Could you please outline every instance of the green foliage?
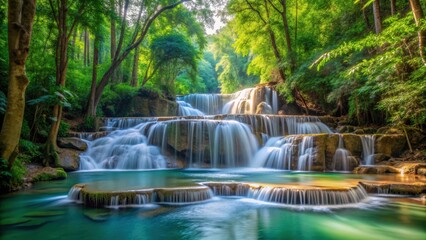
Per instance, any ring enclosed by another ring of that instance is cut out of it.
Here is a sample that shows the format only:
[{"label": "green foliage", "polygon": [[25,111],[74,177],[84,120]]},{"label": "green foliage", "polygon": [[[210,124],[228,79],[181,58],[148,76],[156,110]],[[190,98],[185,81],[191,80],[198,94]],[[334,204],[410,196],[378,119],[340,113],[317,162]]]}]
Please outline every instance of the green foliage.
[{"label": "green foliage", "polygon": [[96,117],[88,116],[90,117],[85,117],[83,121],[78,127],[78,131],[87,132],[92,132],[96,130]]},{"label": "green foliage", "polygon": [[40,145],[28,140],[21,139],[19,142],[19,152],[20,150],[19,159],[20,159],[27,162],[36,162],[40,161],[43,155],[42,152],[42,148]]},{"label": "green foliage", "polygon": [[0,192],[4,193],[5,192],[9,192],[14,190],[20,187],[23,183],[23,179],[26,172],[26,168],[22,162],[19,158],[15,160],[13,165],[11,169],[9,171],[7,160],[0,158]]},{"label": "green foliage", "polygon": [[[128,85],[123,83],[108,87],[104,90],[104,96],[101,100],[101,108],[104,114],[109,117],[118,116],[127,110],[122,107],[130,102],[133,97],[137,95],[137,88]],[[88,129],[91,129],[88,125]]]},{"label": "green foliage", "polygon": [[156,76],[155,81],[165,93],[167,95],[173,96],[175,94],[174,85],[174,81],[179,74],[185,70],[187,75],[194,83],[196,80],[197,66],[199,57],[199,53],[189,39],[180,33],[173,33],[161,36],[154,39],[150,47],[153,59],[154,72],[160,72]]},{"label": "green foliage", "polygon": [[412,14],[402,18],[398,16],[388,18],[384,22],[387,26],[380,35],[370,34],[362,39],[345,42],[335,49],[324,54],[317,59],[312,66],[316,65],[317,69],[325,68],[335,60],[346,62],[346,66],[342,70],[336,79],[341,79],[335,83],[335,89],[329,95],[329,100],[335,100],[339,93],[348,96],[349,104],[349,115],[361,123],[366,120],[374,121],[372,113],[382,110],[387,113],[391,122],[398,123],[420,125],[425,124],[425,116],[426,104],[424,98],[426,91],[426,85],[424,81],[426,74],[419,55],[413,55],[411,46],[415,46],[417,31],[414,24]]},{"label": "green foliage", "polygon": [[34,182],[43,181],[62,180],[67,178],[67,175],[63,168],[56,168],[54,173],[50,172],[43,172],[34,177],[33,180]]}]

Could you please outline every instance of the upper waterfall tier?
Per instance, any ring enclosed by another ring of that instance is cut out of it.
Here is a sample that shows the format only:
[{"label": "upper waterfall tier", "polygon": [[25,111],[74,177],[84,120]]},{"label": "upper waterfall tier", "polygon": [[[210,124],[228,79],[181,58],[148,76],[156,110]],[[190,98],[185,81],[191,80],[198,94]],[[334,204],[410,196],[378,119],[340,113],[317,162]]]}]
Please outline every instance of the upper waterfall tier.
[{"label": "upper waterfall tier", "polygon": [[267,87],[257,87],[255,88],[248,88],[232,94],[194,94],[178,97],[178,101],[180,105],[180,109],[179,114],[182,116],[200,116],[198,112],[189,110],[188,107],[191,107],[200,111],[206,115],[225,114],[276,114],[278,111],[278,99],[277,92]]},{"label": "upper waterfall tier", "polygon": [[103,118],[104,126],[108,129],[124,129],[134,127],[142,123],[153,122],[158,122],[174,120],[192,120],[196,119],[215,120],[233,120],[249,125],[254,134],[264,134],[268,136],[280,136],[298,134],[332,133],[331,129],[326,125],[316,116],[297,116],[275,115],[271,115],[236,114],[232,115],[199,116],[171,117],[149,118]]}]

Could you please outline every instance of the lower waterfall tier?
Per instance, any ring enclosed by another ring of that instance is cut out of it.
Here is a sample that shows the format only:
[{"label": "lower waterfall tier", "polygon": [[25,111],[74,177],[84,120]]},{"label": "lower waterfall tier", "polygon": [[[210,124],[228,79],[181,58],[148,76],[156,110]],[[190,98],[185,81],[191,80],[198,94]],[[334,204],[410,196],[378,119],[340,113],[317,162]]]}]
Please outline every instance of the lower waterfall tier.
[{"label": "lower waterfall tier", "polygon": [[96,190],[88,189],[86,184],[76,184],[69,192],[68,199],[81,203],[86,206],[98,208],[103,207],[121,207],[154,203],[167,204],[184,204],[200,202],[208,200],[216,196],[235,196],[248,198],[257,200],[267,202],[289,205],[308,206],[344,205],[360,203],[368,197],[367,193],[360,184],[347,187],[292,185],[265,185],[249,183],[227,182],[205,182],[197,186],[189,187],[161,188],[104,192]]}]

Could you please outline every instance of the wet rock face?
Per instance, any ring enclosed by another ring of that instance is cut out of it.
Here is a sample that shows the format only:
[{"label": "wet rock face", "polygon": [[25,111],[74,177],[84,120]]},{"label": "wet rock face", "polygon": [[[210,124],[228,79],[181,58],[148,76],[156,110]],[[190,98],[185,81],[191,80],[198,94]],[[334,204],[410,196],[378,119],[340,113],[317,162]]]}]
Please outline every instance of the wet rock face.
[{"label": "wet rock face", "polygon": [[385,135],[378,135],[375,144],[375,148],[377,153],[381,153],[389,157],[396,157],[400,155],[405,148],[406,144],[406,140],[404,136],[405,135],[397,134],[393,134],[391,135],[387,134]]},{"label": "wet rock face", "polygon": [[87,150],[88,144],[79,138],[75,137],[70,137],[68,138],[59,138],[58,141],[58,146],[62,148],[67,148],[76,150],[83,151]]},{"label": "wet rock face", "polygon": [[59,148],[59,154],[58,167],[62,168],[66,171],[75,171],[79,169],[80,162],[80,158],[79,154],[82,152],[76,150],[70,149],[61,148],[60,150]]},{"label": "wet rock face", "polygon": [[147,117],[168,116],[174,116],[178,115],[178,105],[176,102],[161,98],[161,97],[157,96],[153,98],[148,97],[136,96],[131,101],[127,106],[122,106],[126,111],[126,113],[121,114],[122,116],[135,117]]}]

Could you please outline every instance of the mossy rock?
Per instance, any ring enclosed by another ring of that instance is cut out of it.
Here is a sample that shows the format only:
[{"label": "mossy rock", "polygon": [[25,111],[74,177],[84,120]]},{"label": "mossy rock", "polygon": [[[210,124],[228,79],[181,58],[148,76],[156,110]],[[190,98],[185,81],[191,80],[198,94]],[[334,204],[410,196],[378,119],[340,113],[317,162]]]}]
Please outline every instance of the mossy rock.
[{"label": "mossy rock", "polygon": [[54,168],[46,167],[41,170],[41,171],[36,173],[35,176],[32,177],[32,181],[34,182],[43,181],[62,180],[67,178],[67,175],[63,168]]}]

